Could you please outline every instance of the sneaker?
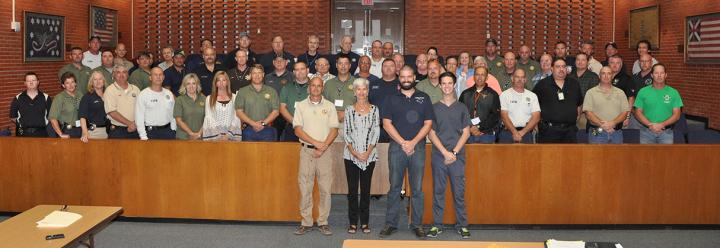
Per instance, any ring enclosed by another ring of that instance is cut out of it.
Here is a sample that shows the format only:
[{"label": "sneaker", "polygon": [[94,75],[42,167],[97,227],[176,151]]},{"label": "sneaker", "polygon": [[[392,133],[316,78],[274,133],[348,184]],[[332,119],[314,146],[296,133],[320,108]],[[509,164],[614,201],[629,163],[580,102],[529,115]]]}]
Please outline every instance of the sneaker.
[{"label": "sneaker", "polygon": [[440,235],[443,232],[442,229],[433,226],[428,232],[426,237],[437,238],[439,233]]},{"label": "sneaker", "polygon": [[397,228],[387,225],[380,231],[379,236],[382,238],[388,237],[397,231]]},{"label": "sneaker", "polygon": [[413,230],[415,234],[418,239],[425,239],[426,235],[426,234],[423,228],[421,227],[417,228],[416,228]]},{"label": "sneaker", "polygon": [[470,237],[470,233],[468,229],[465,227],[463,227],[458,230],[457,229],[458,234],[460,234],[462,239],[468,239]]},{"label": "sneaker", "polygon": [[306,233],[311,231],[312,229],[312,227],[310,226],[302,226],[302,225],[297,229],[295,230],[294,234],[297,235],[304,235]]},{"label": "sneaker", "polygon": [[324,236],[328,236],[332,235],[332,233],[328,225],[322,225],[318,227],[321,234],[326,235]]}]

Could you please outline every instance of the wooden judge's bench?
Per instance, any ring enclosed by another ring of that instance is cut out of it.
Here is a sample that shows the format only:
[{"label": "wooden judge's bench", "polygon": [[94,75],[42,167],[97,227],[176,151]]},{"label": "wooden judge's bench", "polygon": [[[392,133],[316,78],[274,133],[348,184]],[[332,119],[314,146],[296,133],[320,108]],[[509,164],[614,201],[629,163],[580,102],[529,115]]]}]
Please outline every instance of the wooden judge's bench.
[{"label": "wooden judge's bench", "polygon": [[[300,146],[296,143],[208,142],[113,140],[92,141],[86,145],[78,140],[11,138],[0,138],[0,211],[21,212],[40,204],[54,204],[120,206],[124,209],[123,216],[135,217],[208,219],[258,221],[299,221],[297,171]],[[720,224],[720,145],[499,145],[469,145],[466,172],[466,201],[469,224]],[[387,146],[381,146],[381,161],[377,166],[373,180],[373,193],[386,193],[388,188]],[[333,193],[345,193],[346,187],[341,144],[331,149],[335,157]],[[432,180],[428,146],[423,188],[425,196],[425,222],[431,221]],[[446,223],[454,222],[451,197],[446,197]]]}]

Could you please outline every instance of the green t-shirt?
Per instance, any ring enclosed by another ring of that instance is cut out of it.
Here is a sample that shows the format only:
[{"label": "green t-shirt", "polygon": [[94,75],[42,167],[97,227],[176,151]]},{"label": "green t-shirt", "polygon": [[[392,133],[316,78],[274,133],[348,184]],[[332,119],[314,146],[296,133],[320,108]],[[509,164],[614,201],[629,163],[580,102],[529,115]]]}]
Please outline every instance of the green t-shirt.
[{"label": "green t-shirt", "polygon": [[244,113],[251,119],[255,121],[259,121],[265,119],[274,110],[278,110],[280,101],[277,92],[272,88],[263,84],[261,90],[257,92],[252,84],[239,89],[235,101],[235,109],[243,109]]},{"label": "green t-shirt", "polygon": [[149,87],[150,83],[150,74],[144,70],[140,68],[137,69],[131,74],[128,80],[129,83],[134,85],[138,87],[141,91],[146,88]]},{"label": "green t-shirt", "polygon": [[633,107],[643,110],[643,113],[648,120],[653,123],[660,123],[672,116],[672,112],[674,108],[680,108],[684,105],[678,91],[671,87],[666,85],[661,89],[657,89],[651,85],[641,89],[638,93]]},{"label": "green t-shirt", "polygon": [[[342,81],[336,77],[327,81],[324,86],[323,91],[323,95],[325,99],[326,99],[335,105],[337,111],[344,111],[345,108],[355,103],[356,100],[353,89],[353,82],[356,78],[350,75],[347,81]],[[340,101],[342,101],[342,106],[340,106]]]},{"label": "green t-shirt", "polygon": [[49,114],[49,118],[58,120],[60,125],[67,124],[75,126],[77,121],[79,120],[79,106],[82,94],[76,90],[74,96],[69,94],[65,90],[56,95],[53,99],[51,107]]},{"label": "green t-shirt", "polygon": [[295,109],[295,104],[307,98],[309,94],[308,89],[309,81],[304,84],[299,84],[294,82],[289,84],[288,84],[283,87],[280,93],[280,99],[281,103],[286,104],[287,109],[291,115],[294,115]]},{"label": "green t-shirt", "polygon": [[416,89],[425,93],[429,95],[431,100],[432,105],[433,104],[441,100],[443,96],[441,88],[439,82],[437,86],[433,86],[429,79],[425,79],[421,81],[416,85]]},{"label": "green t-shirt", "polygon": [[[176,98],[173,113],[173,117],[180,117],[185,124],[194,132],[199,131],[202,127],[204,119],[205,113],[205,105],[206,97],[200,93],[193,102],[192,98],[186,95],[182,95]],[[189,138],[188,134],[180,128],[178,126],[176,133],[176,139],[180,139],[185,140]]]}]

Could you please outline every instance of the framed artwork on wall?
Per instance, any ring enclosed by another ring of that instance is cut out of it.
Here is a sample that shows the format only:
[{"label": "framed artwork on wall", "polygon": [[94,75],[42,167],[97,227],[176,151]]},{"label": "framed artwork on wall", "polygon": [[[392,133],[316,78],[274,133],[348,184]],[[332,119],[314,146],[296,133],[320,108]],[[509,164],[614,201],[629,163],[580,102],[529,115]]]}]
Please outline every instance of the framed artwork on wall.
[{"label": "framed artwork on wall", "polygon": [[720,12],[706,14],[686,17],[685,20],[684,58],[686,63],[705,64],[720,64],[720,31]]},{"label": "framed artwork on wall", "polygon": [[101,43],[101,47],[116,47],[118,40],[118,14],[117,10],[90,5],[89,19],[89,37],[97,36],[100,37]]},{"label": "framed artwork on wall", "polygon": [[643,40],[648,40],[652,45],[652,50],[657,50],[660,48],[659,41],[659,30],[660,25],[659,20],[659,10],[657,5],[646,7],[630,10],[629,23],[629,47],[631,50],[635,50],[637,42]]},{"label": "framed artwork on wall", "polygon": [[63,61],[65,54],[65,30],[64,26],[65,22],[64,16],[59,16],[55,15],[24,11],[23,58],[23,62],[52,61]]}]

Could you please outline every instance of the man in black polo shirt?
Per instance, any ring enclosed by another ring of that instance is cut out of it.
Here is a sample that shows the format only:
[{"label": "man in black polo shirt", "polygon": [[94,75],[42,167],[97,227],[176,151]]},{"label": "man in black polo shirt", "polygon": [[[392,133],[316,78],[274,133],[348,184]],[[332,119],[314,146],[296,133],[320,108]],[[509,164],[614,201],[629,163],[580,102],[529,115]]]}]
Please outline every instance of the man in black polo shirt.
[{"label": "man in black polo shirt", "polygon": [[273,60],[277,57],[281,57],[285,58],[288,62],[287,67],[290,68],[295,68],[293,67],[295,60],[295,56],[288,52],[284,50],[284,39],[280,36],[274,36],[272,40],[272,49],[269,53],[265,54],[260,58],[259,63],[264,67],[264,71],[268,72],[273,70]]},{"label": "man in black polo shirt", "polygon": [[179,51],[175,51],[173,58],[173,66],[164,70],[164,79],[163,86],[171,91],[175,96],[179,96],[179,90],[183,79],[187,73],[187,72],[184,66],[185,56],[184,52],[181,50],[177,50]]},{"label": "man in black polo shirt", "polygon": [[388,199],[385,226],[380,233],[380,237],[386,237],[393,234],[397,230],[401,207],[400,192],[403,184],[404,172],[407,167],[408,171],[409,185],[412,192],[411,200],[412,216],[410,224],[418,238],[423,239],[426,235],[422,225],[422,218],[424,206],[424,199],[422,191],[422,181],[424,172],[425,156],[425,139],[431,128],[434,114],[430,98],[426,93],[415,90],[414,85],[415,80],[414,71],[411,67],[405,66],[400,70],[400,91],[387,97],[381,109],[383,127],[392,139],[389,145],[389,155],[390,189],[388,193]]},{"label": "man in black polo shirt", "polygon": [[[351,62],[350,73],[353,74],[357,73],[359,62],[361,56],[356,53],[352,52],[352,47],[353,43],[351,35],[344,35],[340,43],[340,47],[341,51],[333,56],[337,56],[341,54],[345,54],[349,57]],[[335,65],[330,66],[330,72],[335,75],[337,75],[337,70]],[[336,61],[334,58],[329,61]]]},{"label": "man in black polo shirt", "polygon": [[574,79],[567,77],[567,65],[565,60],[561,58],[557,58],[553,60],[552,69],[552,76],[544,79],[538,82],[533,91],[537,96],[541,110],[541,121],[539,125],[538,143],[577,143],[577,131],[576,122],[580,111],[583,100],[582,93],[578,82]]},{"label": "man in black polo shirt", "polygon": [[240,88],[250,85],[250,68],[248,51],[241,49],[232,54],[235,61],[235,66],[231,68],[227,71],[228,76],[231,83],[231,89],[232,93],[236,93]]},{"label": "man in black polo shirt", "polygon": [[[635,98],[639,89],[634,86],[633,79],[624,72],[623,67],[623,62],[622,57],[618,54],[612,56],[608,59],[609,63],[613,76],[612,85],[624,91],[627,97],[630,106],[634,106]],[[628,127],[630,123],[629,117],[624,121],[623,126]]]},{"label": "man in black polo shirt", "polygon": [[213,41],[209,39],[202,39],[201,42],[200,54],[189,54],[186,58],[185,62],[185,66],[188,71],[193,71],[198,68],[202,66],[204,60],[203,57],[203,53],[206,48],[214,48]]},{"label": "man in black polo shirt", "polygon": [[[653,84],[652,74],[653,58],[648,52],[639,56],[639,63],[641,71],[632,76],[632,80],[633,78],[632,86],[634,90],[633,93],[636,95],[643,88],[649,85]],[[630,115],[630,123],[628,124],[629,128],[634,129],[640,129],[645,126],[641,125],[633,114],[635,112],[631,111],[629,115]],[[629,102],[631,108],[633,108],[635,97],[634,95],[631,102]]]},{"label": "man in black polo shirt", "polygon": [[[381,112],[382,110],[384,101],[391,95],[397,94],[400,83],[396,74],[395,73],[395,62],[390,59],[386,59],[382,64],[382,78],[378,80],[371,80],[369,86],[369,102],[378,107]],[[390,137],[382,126],[382,122],[380,123],[381,129],[379,140],[380,143],[386,143],[390,142]]]},{"label": "man in black polo shirt", "polygon": [[25,73],[25,82],[26,90],[15,96],[12,100],[10,107],[10,120],[16,124],[16,137],[48,137],[47,128],[48,119],[47,119],[51,104],[51,99],[49,95],[44,93],[39,90],[39,81],[36,73],[32,72]]},{"label": "man in black polo shirt", "polygon": [[575,64],[575,58],[571,56],[568,55],[568,47],[566,42],[562,41],[557,41],[555,45],[554,54],[554,59],[561,58],[566,61],[566,69],[568,73],[574,70]]},{"label": "man in black polo shirt", "polygon": [[215,73],[219,71],[227,71],[220,62],[216,60],[216,54],[214,48],[206,48],[203,52],[203,57],[204,63],[200,67],[196,68],[193,72],[199,77],[201,86],[202,92],[205,96],[210,96],[212,92],[213,86],[212,84]]},{"label": "man in black polo shirt", "polygon": [[298,56],[297,60],[300,61],[305,62],[311,74],[317,73],[315,66],[316,61],[322,56],[318,51],[319,43],[319,38],[315,35],[310,35],[308,38],[308,50],[304,53]]}]

